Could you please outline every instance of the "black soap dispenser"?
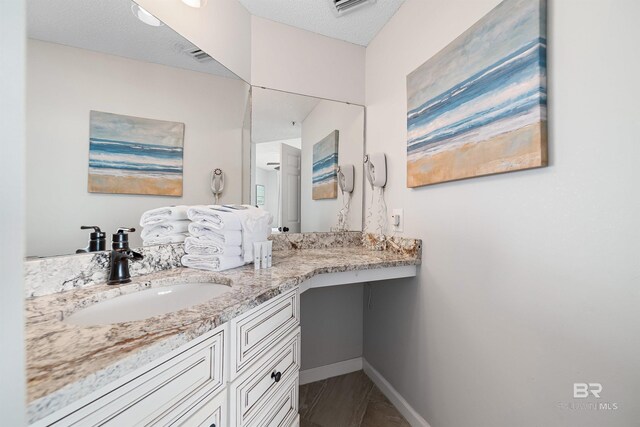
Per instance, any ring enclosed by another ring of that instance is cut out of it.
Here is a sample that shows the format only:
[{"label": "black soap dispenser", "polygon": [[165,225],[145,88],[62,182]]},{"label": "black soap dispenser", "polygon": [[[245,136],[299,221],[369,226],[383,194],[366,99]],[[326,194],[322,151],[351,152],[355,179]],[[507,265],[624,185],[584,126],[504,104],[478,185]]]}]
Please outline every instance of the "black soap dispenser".
[{"label": "black soap dispenser", "polygon": [[82,230],[89,229],[95,230],[91,233],[88,245],[86,248],[76,250],[76,253],[84,253],[102,251],[106,250],[106,233],[101,231],[100,227],[96,226],[82,226],[80,227]]},{"label": "black soap dispenser", "polygon": [[143,255],[133,251],[129,247],[128,232],[134,232],[135,228],[119,228],[116,233],[112,235],[112,246],[108,284],[111,285],[128,283],[131,281],[128,260],[139,260],[143,259]]}]

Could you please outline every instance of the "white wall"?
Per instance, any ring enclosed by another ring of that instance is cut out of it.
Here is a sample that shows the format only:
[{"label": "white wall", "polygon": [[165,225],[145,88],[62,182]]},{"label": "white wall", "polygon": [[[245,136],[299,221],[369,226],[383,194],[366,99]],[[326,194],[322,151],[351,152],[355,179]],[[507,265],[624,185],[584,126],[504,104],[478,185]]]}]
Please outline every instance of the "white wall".
[{"label": "white wall", "polygon": [[258,17],[251,16],[251,85],[259,86],[312,96],[354,103],[363,105],[365,97],[364,80],[365,47],[334,39]]},{"label": "white wall", "polygon": [[25,399],[24,320],[23,304],[24,204],[25,98],[25,59],[26,55],[25,36],[26,31],[25,14],[25,1],[1,1],[0,6],[0,95],[0,127],[4,135],[1,143],[0,168],[0,234],[0,271],[2,295],[0,299],[0,401],[0,410],[3,425],[20,427],[26,425]]},{"label": "white wall", "polygon": [[251,79],[251,14],[236,0],[211,0],[204,8],[193,8],[180,1],[137,0],[136,2],[181,35],[207,53],[248,83]]},{"label": "white wall", "polygon": [[243,120],[242,135],[242,204],[251,204],[252,186],[252,177],[253,175],[251,171],[254,154],[252,149],[251,136],[251,93],[249,93],[245,107],[245,112]]},{"label": "white wall", "polygon": [[194,44],[201,48],[244,80],[254,85],[325,98],[363,104],[365,99],[364,80],[365,48],[357,45],[323,36],[262,18],[253,16],[236,0],[211,0],[205,8],[195,9],[177,1],[137,0],[139,4]]},{"label": "white wall", "polygon": [[[78,248],[86,246],[88,233],[79,229],[80,225],[100,225],[109,235],[119,226],[137,226],[142,212],[155,207],[179,204],[205,204],[214,201],[209,188],[210,170],[220,166],[225,172],[225,191],[221,200],[225,202],[241,202],[241,132],[248,86],[242,81],[132,60],[34,40],[28,42],[27,103],[27,254],[40,256],[74,252]],[[176,197],[98,194],[87,192],[89,117],[90,110],[94,110],[185,123],[183,182],[183,197]],[[131,245],[140,246],[139,232],[131,236]]]},{"label": "white wall", "polygon": [[[405,207],[405,235],[424,239],[423,264],[416,279],[373,284],[373,310],[365,310],[364,356],[433,427],[498,426],[631,426],[640,420],[640,265],[638,261],[640,204],[637,186],[640,181],[640,102],[640,56],[636,55],[640,31],[640,3],[635,0],[551,0],[549,41],[550,167],[413,189],[406,189],[406,76],[496,6],[500,0],[408,0],[367,49],[367,150],[382,150],[389,155],[388,207]],[[603,386],[600,402],[618,402],[618,411],[561,410],[557,402],[581,403],[573,398],[573,382],[600,382]]]},{"label": "white wall", "polygon": [[348,222],[349,230],[362,230],[363,171],[361,166],[364,153],[364,108],[359,106],[325,100],[321,100],[302,123],[301,184],[301,215],[302,219],[301,232],[322,231],[328,231],[337,225],[337,215],[344,203],[342,195],[338,188],[338,199],[312,200],[312,180],[313,146],[336,129],[339,131],[338,158],[339,164],[353,164],[355,168],[355,182]]}]

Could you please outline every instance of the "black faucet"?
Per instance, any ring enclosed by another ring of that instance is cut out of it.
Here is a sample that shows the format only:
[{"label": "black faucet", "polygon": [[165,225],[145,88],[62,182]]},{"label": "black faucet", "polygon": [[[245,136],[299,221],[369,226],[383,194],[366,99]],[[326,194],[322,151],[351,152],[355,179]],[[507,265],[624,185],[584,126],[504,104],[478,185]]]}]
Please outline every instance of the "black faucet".
[{"label": "black faucet", "polygon": [[127,232],[134,232],[136,228],[119,228],[116,234],[112,234],[112,248],[110,260],[110,266],[108,284],[111,285],[129,283],[131,280],[129,269],[129,260],[142,260],[144,256],[129,249],[128,235]]},{"label": "black faucet", "polygon": [[80,229],[92,229],[94,230],[90,235],[89,245],[85,248],[76,250],[76,254],[83,253],[101,251],[106,250],[106,233],[102,232],[98,226],[81,226]]}]

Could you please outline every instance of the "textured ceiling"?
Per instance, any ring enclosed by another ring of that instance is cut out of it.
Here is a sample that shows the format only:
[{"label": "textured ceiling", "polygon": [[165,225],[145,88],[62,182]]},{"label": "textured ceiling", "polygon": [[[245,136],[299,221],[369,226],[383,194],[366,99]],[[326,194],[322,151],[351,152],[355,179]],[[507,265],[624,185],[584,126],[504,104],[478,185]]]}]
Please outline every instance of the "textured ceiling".
[{"label": "textured ceiling", "polygon": [[252,125],[251,134],[253,143],[260,143],[301,138],[301,124],[321,99],[255,87],[252,91]]},{"label": "textured ceiling", "polygon": [[36,39],[86,49],[143,61],[233,78],[238,77],[214,60],[204,63],[200,63],[188,55],[184,51],[195,46],[167,26],[154,27],[144,24],[135,17],[131,11],[132,2],[128,0],[29,0],[27,4],[28,37]]},{"label": "textured ceiling", "polygon": [[330,0],[239,0],[248,10],[251,14],[334,38],[360,45],[367,46],[376,35],[401,6],[404,0],[378,0],[374,3],[359,8],[337,17],[332,9],[334,3]]}]

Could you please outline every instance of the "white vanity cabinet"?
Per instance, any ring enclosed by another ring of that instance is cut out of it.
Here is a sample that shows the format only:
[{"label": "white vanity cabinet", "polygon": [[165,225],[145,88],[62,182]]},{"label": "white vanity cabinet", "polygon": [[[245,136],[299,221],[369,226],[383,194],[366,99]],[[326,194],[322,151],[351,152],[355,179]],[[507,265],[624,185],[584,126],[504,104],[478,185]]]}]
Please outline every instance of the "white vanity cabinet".
[{"label": "white vanity cabinet", "polygon": [[298,423],[298,380],[300,360],[299,294],[295,289],[266,302],[173,352],[159,361],[146,366],[75,403],[35,423],[34,426],[203,426],[207,427],[274,426],[288,427]]}]

